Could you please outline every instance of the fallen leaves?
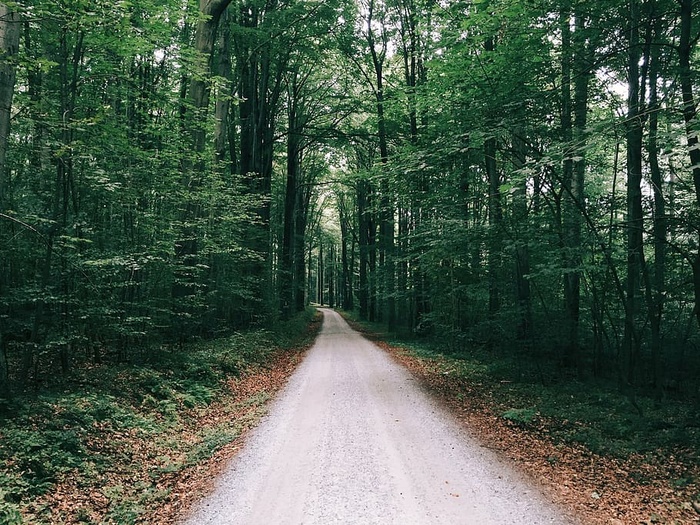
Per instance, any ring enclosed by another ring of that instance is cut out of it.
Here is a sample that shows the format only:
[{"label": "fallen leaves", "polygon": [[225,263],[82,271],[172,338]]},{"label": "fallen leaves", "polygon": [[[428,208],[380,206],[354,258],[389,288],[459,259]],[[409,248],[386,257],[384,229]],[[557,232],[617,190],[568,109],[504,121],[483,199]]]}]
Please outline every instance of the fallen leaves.
[{"label": "fallen leaves", "polygon": [[[441,363],[436,360],[416,357],[407,351],[375,340],[375,342],[411,371],[433,395],[437,396],[463,424],[489,448],[497,451],[531,476],[553,500],[574,511],[583,523],[593,525],[634,525],[655,523],[673,525],[700,523],[700,502],[692,501],[700,492],[697,483],[700,478],[698,465],[685,465],[667,452],[659,450],[654,461],[650,463],[649,456],[633,455],[624,460],[594,454],[583,446],[558,442],[552,439],[548,420],[538,419],[537,425],[524,426],[495,415],[499,412],[488,385],[468,382],[458,374],[451,374],[451,369],[443,370]],[[682,472],[690,480],[684,487],[673,486],[670,480],[677,479]]]},{"label": "fallen leaves", "polygon": [[[25,521],[33,523],[61,523],[69,525],[81,523],[144,523],[156,525],[174,523],[197,498],[209,490],[217,476],[241,447],[247,433],[265,412],[267,403],[284,384],[301,360],[308,346],[298,348],[277,350],[263,363],[247,369],[238,377],[228,380],[223,392],[210,404],[190,408],[178,407],[179,423],[163,434],[156,435],[136,429],[115,430],[108,419],[94,423],[97,437],[86,443],[91,452],[91,461],[109,457],[112,463],[89,478],[68,472],[56,483],[51,491],[39,497],[25,509]],[[318,315],[308,330],[306,340],[311,341],[320,327],[321,319]]]}]

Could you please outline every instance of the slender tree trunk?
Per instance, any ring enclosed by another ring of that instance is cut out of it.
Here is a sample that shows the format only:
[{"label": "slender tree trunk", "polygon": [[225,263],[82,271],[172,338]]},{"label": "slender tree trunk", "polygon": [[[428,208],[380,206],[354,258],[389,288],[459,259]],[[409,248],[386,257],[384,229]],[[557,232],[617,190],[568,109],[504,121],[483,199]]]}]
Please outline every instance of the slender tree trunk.
[{"label": "slender tree trunk", "polygon": [[[353,281],[352,276],[353,266],[352,255],[348,253],[348,245],[352,245],[353,242],[351,234],[351,217],[345,195],[340,194],[338,199],[341,231],[341,254],[342,276],[341,282],[342,284],[341,292],[342,306],[344,310],[348,311],[352,310],[354,306],[353,295]],[[352,252],[352,246],[350,251]]]},{"label": "slender tree trunk", "polygon": [[195,37],[195,48],[200,58],[203,62],[201,74],[193,75],[189,89],[189,93],[195,113],[191,126],[192,141],[195,153],[203,153],[206,146],[206,114],[209,105],[210,89],[208,78],[211,72],[211,66],[219,23],[231,0],[200,0],[200,11],[202,15],[197,25]]},{"label": "slender tree trunk", "polygon": [[[183,103],[181,111],[184,125],[190,132],[192,151],[183,152],[182,167],[182,185],[189,192],[194,191],[201,183],[206,167],[204,156],[207,142],[207,121],[210,95],[209,79],[211,74],[213,53],[220,19],[231,0],[200,0],[199,9],[202,16],[197,24],[195,35],[195,47],[200,63],[201,71],[191,77],[187,88],[184,78],[181,89],[181,97],[189,96],[191,104],[191,113],[187,109],[187,105]],[[193,224],[202,212],[196,198],[190,197],[180,217],[183,225],[175,244],[174,250],[179,264],[177,269],[172,291],[172,295],[175,300],[196,294],[196,268],[199,251],[199,234]],[[179,307],[179,301],[174,304]]]},{"label": "slender tree trunk", "polygon": [[488,272],[489,294],[489,312],[492,316],[500,310],[499,274],[501,250],[501,235],[502,213],[500,193],[501,178],[497,168],[496,157],[497,142],[495,138],[487,138],[484,147],[485,165],[489,188],[488,203],[490,231],[489,235]]},{"label": "slender tree trunk", "polygon": [[[531,295],[529,278],[530,270],[530,260],[529,247],[527,241],[529,237],[527,191],[527,179],[523,176],[515,189],[512,206],[514,227],[517,232],[514,251],[516,292],[516,302],[518,309],[517,339],[527,342],[532,342],[532,328],[533,322],[532,318]],[[517,172],[525,166],[525,143],[523,138],[516,132],[513,137],[514,160],[514,168]]]},{"label": "slender tree trunk", "polygon": [[636,318],[639,308],[637,299],[640,289],[640,278],[643,265],[643,217],[641,183],[642,179],[642,150],[643,142],[642,114],[640,104],[640,93],[641,89],[639,64],[641,57],[639,35],[639,27],[640,17],[638,0],[632,0],[630,4],[628,74],[627,143],[627,271],[624,340],[625,360],[625,380],[630,384],[634,383],[639,357],[639,346],[636,322]]},{"label": "slender tree trunk", "polygon": [[[501,230],[503,217],[500,192],[501,179],[497,166],[496,154],[497,150],[497,141],[495,137],[488,137],[484,144],[484,164],[489,190],[488,194],[489,234],[488,267],[489,309],[489,314],[493,317],[500,309],[499,273],[501,252]],[[484,47],[485,53],[492,53],[495,49],[494,37],[489,37],[485,42]]]},{"label": "slender tree trunk", "polygon": [[663,315],[666,273],[666,254],[667,232],[666,204],[664,193],[664,183],[659,162],[658,131],[658,115],[660,108],[657,85],[661,66],[659,47],[654,45],[653,41],[659,34],[661,24],[656,9],[656,1],[652,0],[651,14],[654,19],[651,24],[647,45],[649,60],[649,103],[648,114],[649,130],[647,144],[649,166],[653,191],[653,236],[654,258],[653,273],[651,277],[646,265],[644,269],[645,284],[651,333],[652,381],[658,390],[661,385],[661,361],[663,353],[663,344],[661,334],[661,326]]},{"label": "slender tree trunk", "polygon": [[[7,162],[12,105],[15,88],[16,74],[15,58],[19,49],[20,23],[18,14],[3,3],[0,3],[0,212],[5,212],[7,204],[7,195],[10,177]],[[5,341],[0,333],[0,397],[5,398],[10,397],[9,375]],[[11,278],[6,275],[4,264],[0,275],[0,295],[2,295]],[[6,232],[4,225],[0,225],[0,235]],[[1,235],[3,241],[5,236]]]},{"label": "slender tree trunk", "polygon": [[[592,58],[586,39],[585,19],[579,9],[575,14],[575,31],[572,38],[570,31],[571,23],[567,17],[563,22],[562,30],[569,34],[564,39],[571,48],[565,55],[572,65],[563,67],[566,86],[563,90],[563,109],[562,125],[567,142],[566,155],[564,162],[564,206],[563,215],[564,245],[564,262],[566,270],[564,277],[564,290],[568,329],[567,330],[566,361],[577,368],[579,374],[583,373],[579,338],[582,264],[582,241],[581,236],[583,207],[585,204],[584,191],[586,164],[586,138],[588,91]],[[573,98],[571,98],[571,87],[573,83]],[[573,82],[571,77],[573,70]]]},{"label": "slender tree trunk", "polygon": [[[297,203],[295,207],[296,210],[294,231],[295,237],[293,254],[295,262],[295,272],[294,281],[295,295],[294,299],[297,313],[305,309],[307,302],[307,278],[305,270],[306,262],[305,258],[306,248],[306,233],[313,189],[310,185],[298,187],[296,194]],[[310,256],[308,264],[310,265]]]},{"label": "slender tree trunk", "polygon": [[336,278],[335,277],[335,262],[336,254],[335,245],[331,244],[329,247],[329,251],[327,265],[328,279],[327,277],[328,285],[328,302],[330,307],[334,308],[336,304],[335,287]]},{"label": "slender tree trunk", "polygon": [[574,59],[571,30],[571,9],[569,3],[565,2],[560,13],[560,26],[562,34],[562,43],[561,132],[565,146],[564,151],[562,182],[563,189],[561,221],[563,266],[566,270],[563,277],[564,293],[564,303],[566,315],[566,331],[565,362],[571,366],[578,361],[579,346],[578,335],[580,304],[580,271],[578,267],[578,258],[580,247],[580,227],[577,217],[579,203],[575,194],[574,169],[574,158],[577,154],[577,147],[573,140],[572,64]]},{"label": "slender tree trunk", "polygon": [[324,304],[325,273],[324,246],[322,239],[319,243],[318,270],[318,302],[322,307]]},{"label": "slender tree trunk", "polygon": [[370,238],[369,233],[371,221],[369,206],[369,185],[366,181],[360,180],[357,184],[356,192],[359,238],[359,286],[358,290],[359,308],[359,314],[361,319],[366,320],[370,319],[370,299],[369,266]]},{"label": "slender tree trunk", "polygon": [[273,296],[272,275],[273,258],[270,252],[271,246],[271,196],[276,120],[283,84],[283,78],[291,49],[282,52],[274,47],[274,41],[266,38],[264,42],[257,42],[253,35],[261,33],[266,12],[274,11],[277,3],[272,0],[265,5],[249,4],[241,5],[239,11],[239,24],[250,32],[251,37],[240,39],[236,52],[236,61],[238,69],[238,98],[239,132],[238,136],[240,148],[239,169],[246,183],[246,191],[256,203],[255,210],[256,220],[246,229],[244,242],[247,248],[256,254],[256,260],[250,263],[244,272],[257,278],[258,286],[256,294],[265,309],[277,309],[278,303]]}]

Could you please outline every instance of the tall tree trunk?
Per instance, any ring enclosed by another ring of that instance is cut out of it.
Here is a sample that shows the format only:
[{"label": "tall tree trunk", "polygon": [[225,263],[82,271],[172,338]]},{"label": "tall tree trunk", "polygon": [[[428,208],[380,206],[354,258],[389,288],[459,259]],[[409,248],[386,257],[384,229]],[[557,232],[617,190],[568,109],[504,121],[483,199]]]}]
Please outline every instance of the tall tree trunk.
[{"label": "tall tree trunk", "polygon": [[[396,258],[399,266],[397,274],[397,294],[401,300],[397,311],[398,319],[411,328],[415,328],[426,309],[423,289],[424,275],[418,253],[410,254],[408,250],[417,251],[411,245],[409,238],[414,228],[420,227],[421,204],[413,197],[410,204],[399,211],[399,222],[398,226],[400,243],[399,252]],[[396,5],[399,12],[401,44],[406,92],[408,103],[408,116],[410,143],[413,148],[418,147],[418,114],[417,89],[421,72],[422,57],[417,22],[418,15],[415,0],[402,0]],[[417,180],[411,182],[419,189],[422,185],[422,174],[418,173]],[[408,293],[409,283],[412,283],[412,292]]]},{"label": "tall tree trunk", "polygon": [[319,242],[318,270],[318,302],[322,307],[324,304],[325,273],[324,246],[322,238]]},{"label": "tall tree trunk", "polygon": [[564,144],[564,153],[562,179],[563,192],[562,199],[562,257],[565,271],[563,277],[566,330],[565,360],[570,366],[576,362],[578,353],[578,334],[580,303],[580,270],[578,270],[577,257],[580,247],[580,230],[578,232],[576,216],[578,203],[574,194],[574,157],[578,154],[573,140],[572,64],[574,60],[571,29],[571,10],[569,2],[564,2],[560,14],[560,27],[562,34],[562,60],[561,69],[562,73],[561,102],[561,133]]},{"label": "tall tree trunk", "polygon": [[[7,156],[13,98],[15,89],[16,73],[15,57],[19,49],[20,23],[18,14],[4,3],[0,3],[0,212],[5,212],[7,204],[7,194],[10,178],[7,163]],[[5,341],[0,333],[0,397],[7,398],[10,394],[8,366]],[[2,295],[11,278],[5,272],[5,263],[0,270],[0,295]],[[4,240],[5,225],[0,223],[0,238]],[[30,81],[30,89],[33,87]]]},{"label": "tall tree trunk", "polygon": [[359,314],[361,319],[366,320],[370,320],[370,293],[369,272],[370,268],[369,259],[369,254],[371,249],[369,232],[371,227],[371,210],[369,209],[370,193],[369,183],[363,180],[357,182],[356,192],[357,210],[358,218],[357,216],[359,234],[358,238],[359,242],[359,285],[358,289],[359,309]]},{"label": "tall tree trunk", "polygon": [[[499,274],[501,251],[501,230],[503,217],[500,192],[501,178],[498,170],[496,157],[497,147],[497,139],[490,135],[484,142],[484,165],[489,188],[488,197],[489,244],[488,261],[489,314],[493,316],[500,310]],[[495,50],[494,38],[489,36],[484,45],[484,49],[488,54]]]},{"label": "tall tree trunk", "polygon": [[[233,73],[231,58],[233,48],[231,30],[231,22],[228,10],[225,10],[221,17],[220,23],[217,66],[217,75],[225,80],[224,84],[220,86],[215,105],[214,155],[216,166],[224,163],[230,155],[231,150],[230,121]],[[228,158],[230,162],[236,160]]]},{"label": "tall tree trunk", "polygon": [[[530,260],[529,247],[527,241],[529,237],[527,191],[527,179],[523,176],[516,186],[513,196],[513,221],[516,234],[514,253],[515,266],[516,300],[518,315],[517,338],[528,343],[532,341],[532,318],[531,295],[529,278],[530,270]],[[521,170],[525,165],[525,140],[517,131],[513,136],[514,162],[514,170]]]},{"label": "tall tree trunk", "polygon": [[331,244],[329,247],[329,251],[327,265],[327,269],[328,275],[327,279],[328,285],[328,302],[330,307],[334,308],[336,304],[335,288],[336,276],[335,268],[336,258],[336,254],[335,245]]},{"label": "tall tree trunk", "polygon": [[500,193],[501,179],[497,168],[496,157],[497,144],[496,139],[491,137],[486,139],[484,147],[485,166],[489,189],[488,200],[489,224],[488,277],[489,299],[489,312],[492,316],[500,310],[499,269],[500,268],[502,211]]},{"label": "tall tree trunk", "polygon": [[[192,76],[186,89],[184,78],[180,94],[189,96],[191,104],[191,113],[186,109],[187,105],[183,103],[183,123],[190,132],[192,151],[184,152],[182,163],[182,185],[189,192],[193,192],[201,183],[206,167],[204,156],[207,142],[207,121],[210,95],[209,79],[211,75],[213,53],[219,22],[231,0],[200,0],[199,7],[201,16],[197,24],[195,35],[195,47],[201,70]],[[173,299],[177,300],[183,297],[194,295],[197,288],[195,275],[199,251],[199,234],[194,223],[201,213],[197,199],[190,195],[180,218],[183,225],[175,244],[175,255],[179,262],[172,290]],[[174,304],[179,307],[179,301]]]},{"label": "tall tree trunk", "polygon": [[301,138],[299,133],[302,126],[299,113],[299,94],[296,73],[292,73],[291,83],[289,88],[288,105],[287,162],[287,176],[285,192],[283,225],[282,246],[280,264],[280,310],[284,318],[289,318],[294,310],[294,253],[298,249],[295,245],[297,234],[294,228],[296,222],[294,217],[300,211],[296,209],[297,195],[300,190],[299,185],[299,176],[301,157]]},{"label": "tall tree trunk", "polygon": [[566,144],[563,174],[563,230],[564,288],[567,334],[565,361],[582,373],[579,336],[582,262],[582,246],[581,233],[583,218],[585,170],[587,111],[591,56],[586,37],[585,19],[579,9],[574,14],[574,22],[575,32],[571,35],[571,11],[568,7],[562,14],[563,51],[562,78],[562,134]]},{"label": "tall tree trunk", "polygon": [[202,15],[198,21],[195,36],[195,48],[199,57],[203,61],[201,74],[193,75],[189,89],[189,92],[195,114],[192,122],[190,122],[193,147],[196,153],[201,153],[205,151],[206,143],[206,114],[209,105],[210,91],[209,79],[211,72],[213,55],[219,23],[231,0],[200,0],[199,9]]},{"label": "tall tree trunk", "polygon": [[[696,201],[697,205],[700,206],[700,142],[698,135],[697,109],[693,89],[693,73],[691,69],[691,56],[697,39],[692,39],[691,34],[693,18],[693,8],[695,4],[693,0],[678,0],[680,5],[680,36],[678,48],[679,62],[679,75],[682,93],[683,113],[686,129],[688,152],[691,164]],[[692,262],[695,307],[694,311],[698,324],[700,324],[700,246],[693,257]]]},{"label": "tall tree trunk", "polygon": [[[651,40],[659,35],[660,23],[660,18],[657,17],[653,23],[653,29],[649,38],[650,55],[649,68],[649,109],[648,113],[649,129],[647,148],[653,193],[653,223],[654,271],[651,277],[645,271],[651,336],[652,377],[654,384],[658,389],[661,385],[661,361],[663,353],[663,346],[661,334],[661,326],[663,314],[666,274],[666,253],[667,231],[666,205],[664,193],[664,183],[659,162],[658,131],[658,113],[660,109],[657,84],[661,65],[659,49]],[[653,1],[652,16],[659,16],[655,12],[657,2]]]},{"label": "tall tree trunk", "polygon": [[305,258],[306,248],[306,233],[313,189],[310,185],[306,185],[297,187],[296,197],[297,201],[296,207],[294,233],[295,237],[293,253],[294,257],[295,274],[293,279],[295,292],[294,300],[297,312],[303,311],[306,306],[307,297],[306,293],[307,287],[307,278],[305,270],[306,262]]},{"label": "tall tree trunk", "polygon": [[276,122],[276,117],[282,90],[282,82],[286,67],[285,58],[289,58],[290,50],[274,54],[279,50],[274,47],[274,41],[265,36],[263,42],[256,42],[254,35],[264,34],[263,27],[266,12],[276,9],[276,2],[272,1],[263,6],[244,3],[239,10],[239,24],[249,31],[249,37],[240,39],[236,52],[238,72],[238,89],[239,143],[240,147],[239,170],[246,184],[246,190],[256,204],[255,209],[255,219],[245,232],[245,246],[255,254],[255,258],[244,271],[257,279],[256,296],[265,310],[278,308],[273,295],[270,216],[271,212],[271,194]]},{"label": "tall tree trunk", "polygon": [[395,323],[395,305],[394,290],[395,286],[394,247],[394,206],[390,191],[387,168],[389,156],[384,101],[384,62],[386,55],[386,43],[382,44],[382,50],[378,51],[373,26],[374,0],[371,0],[368,14],[367,39],[374,69],[374,73],[378,134],[381,167],[383,171],[380,185],[379,208],[378,216],[379,222],[379,264],[381,271],[381,282],[377,283],[381,292],[381,307],[379,311],[380,319],[387,323],[389,330],[393,330]]},{"label": "tall tree trunk", "polygon": [[4,210],[6,189],[9,176],[7,168],[7,152],[10,127],[12,103],[15,89],[16,71],[15,59],[19,46],[20,26],[21,22],[18,13],[4,3],[0,3],[0,210]]},{"label": "tall tree trunk", "polygon": [[640,291],[640,278],[643,265],[643,215],[641,186],[642,178],[642,158],[643,136],[641,101],[640,61],[641,57],[639,33],[640,14],[638,0],[632,0],[629,5],[630,10],[629,23],[628,87],[627,130],[626,140],[627,144],[627,270],[624,335],[625,367],[625,381],[630,384],[634,383],[639,357],[639,345],[636,318],[639,308],[637,297]]},{"label": "tall tree trunk", "polygon": [[352,258],[348,251],[348,244],[352,245],[353,241],[351,234],[351,216],[345,196],[341,193],[338,197],[338,203],[341,234],[341,264],[342,268],[341,291],[342,308],[347,311],[352,310],[354,306],[353,289],[353,280],[352,276],[353,270]]}]

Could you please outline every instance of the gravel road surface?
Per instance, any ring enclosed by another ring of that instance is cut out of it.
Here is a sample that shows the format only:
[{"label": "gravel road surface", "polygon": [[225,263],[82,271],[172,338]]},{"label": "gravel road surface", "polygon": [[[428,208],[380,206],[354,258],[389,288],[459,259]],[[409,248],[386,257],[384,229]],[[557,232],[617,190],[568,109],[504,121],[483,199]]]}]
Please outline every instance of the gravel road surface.
[{"label": "gravel road surface", "polygon": [[499,525],[576,524],[563,510],[553,506],[531,482],[508,466],[491,451],[482,447],[424,392],[407,371],[376,346],[351,329],[337,313],[324,309],[324,325],[317,341],[225,474],[218,480],[215,492],[200,502],[187,521],[186,525],[223,524],[279,525],[374,524]]}]

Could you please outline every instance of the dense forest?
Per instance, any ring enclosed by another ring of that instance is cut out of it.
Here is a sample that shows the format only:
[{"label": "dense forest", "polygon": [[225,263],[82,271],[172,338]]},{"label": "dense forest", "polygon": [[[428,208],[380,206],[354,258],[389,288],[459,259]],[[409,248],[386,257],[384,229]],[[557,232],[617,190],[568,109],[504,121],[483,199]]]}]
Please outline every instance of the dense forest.
[{"label": "dense forest", "polygon": [[700,297],[700,149],[697,113],[700,2],[693,0],[492,0],[452,1],[428,0],[219,0],[181,1],[25,0],[0,4],[0,390],[5,399],[27,387],[48,384],[89,364],[128,362],[155,344],[172,344],[290,318],[312,301],[357,310],[361,318],[385,323],[393,331],[435,338],[456,351],[478,346],[550,365],[559,378],[608,377],[621,385],[698,397]]}]

